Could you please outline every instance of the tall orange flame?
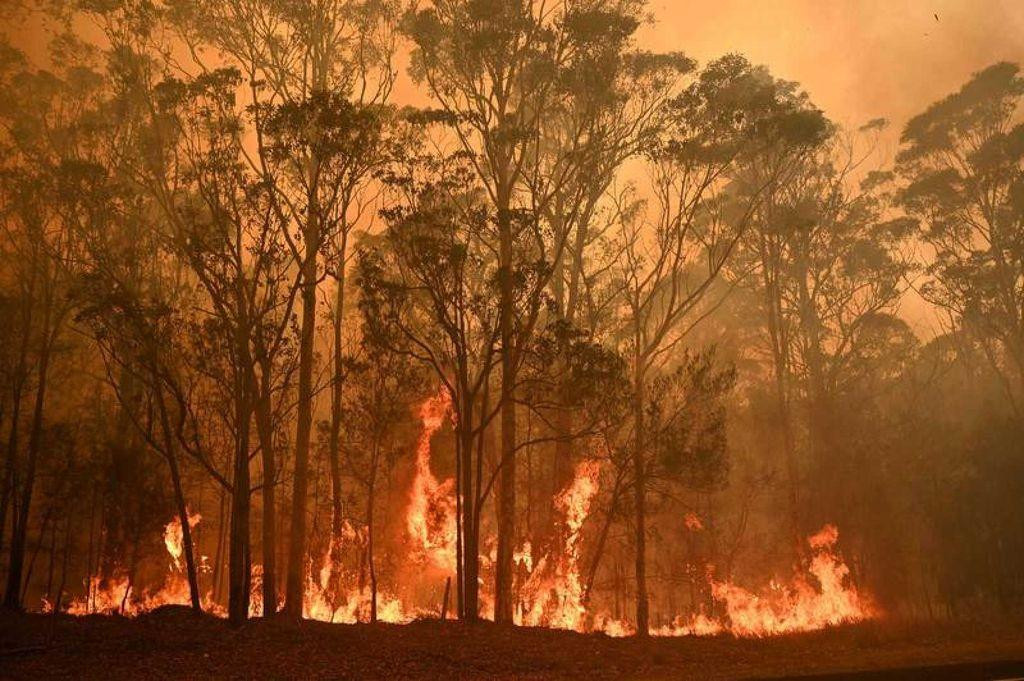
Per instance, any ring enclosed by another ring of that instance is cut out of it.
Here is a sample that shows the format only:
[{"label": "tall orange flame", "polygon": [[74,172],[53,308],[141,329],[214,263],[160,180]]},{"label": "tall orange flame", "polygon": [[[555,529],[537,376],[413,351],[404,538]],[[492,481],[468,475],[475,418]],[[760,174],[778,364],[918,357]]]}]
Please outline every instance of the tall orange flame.
[{"label": "tall orange flame", "polygon": [[[520,590],[522,604],[515,621],[520,624],[575,630],[583,630],[586,611],[583,601],[583,591],[579,568],[580,548],[583,524],[589,514],[591,504],[599,489],[600,464],[596,461],[583,461],[576,467],[573,481],[555,498],[555,506],[563,514],[562,540],[558,551],[540,560]],[[528,572],[532,566],[530,562],[524,562]]]},{"label": "tall orange flame", "polygon": [[[182,562],[182,557],[184,550],[183,529],[179,518],[175,518],[165,526],[164,535],[164,541],[166,548],[172,559],[173,568],[180,571],[183,567]],[[194,528],[200,521],[202,517],[200,513],[196,513],[186,510],[188,518],[188,524],[190,529]]]},{"label": "tall orange flame", "polygon": [[433,566],[445,572],[452,573],[456,570],[456,510],[453,478],[440,483],[432,472],[430,466],[432,437],[441,427],[451,408],[450,398],[446,390],[442,389],[437,395],[425,401],[419,411],[422,429],[417,442],[415,476],[410,494],[410,501],[406,517],[407,530],[412,543],[414,555],[427,560]]},{"label": "tall orange flame", "polygon": [[[717,581],[709,565],[708,578],[717,613],[676,617],[672,624],[651,630],[657,636],[705,635],[727,633],[748,638],[812,630],[877,617],[877,609],[850,581],[850,571],[837,552],[838,528],[828,524],[807,540],[812,553],[804,573],[796,573],[786,586],[773,581],[761,592],[750,591],[729,580]],[[520,601],[514,616],[518,624],[582,631],[594,629],[615,637],[632,634],[633,625],[598,611],[588,620],[579,566],[584,525],[599,490],[601,462],[587,459],[576,466],[573,479],[553,502],[561,518],[552,551],[538,559],[527,541],[514,552],[514,561],[525,578],[519,590]],[[405,516],[411,555],[425,565],[449,574],[455,571],[456,511],[453,479],[439,482],[430,469],[431,439],[450,414],[451,402],[444,390],[420,405],[421,432],[417,441],[415,471]],[[134,616],[166,604],[189,604],[189,591],[183,564],[183,532],[177,517],[165,526],[163,541],[171,560],[164,584],[156,591],[139,591],[121,570],[107,577],[90,576],[88,595],[71,601],[67,611],[75,616],[95,613]],[[330,595],[329,582],[334,568],[329,548],[322,558],[320,570],[311,570],[304,596],[304,615],[310,619],[348,623],[369,620],[371,593],[365,584],[346,586],[341,594]],[[437,613],[416,608],[384,589],[377,594],[377,620],[403,624],[417,617]],[[367,540],[366,529],[346,524],[342,541],[361,552]],[[262,568],[254,565],[251,615],[261,614]],[[702,532],[705,526],[693,512],[685,514],[683,523],[690,532]],[[223,617],[226,612],[207,595],[203,600],[204,610]],[[493,609],[492,594],[485,589],[480,595],[483,613]],[[189,526],[194,529],[201,520],[199,513],[188,513]],[[199,557],[200,570],[209,570],[205,556]],[[493,547],[494,542],[486,539],[481,545]],[[483,564],[494,558],[481,554]],[[53,606],[44,600],[43,610]]]}]

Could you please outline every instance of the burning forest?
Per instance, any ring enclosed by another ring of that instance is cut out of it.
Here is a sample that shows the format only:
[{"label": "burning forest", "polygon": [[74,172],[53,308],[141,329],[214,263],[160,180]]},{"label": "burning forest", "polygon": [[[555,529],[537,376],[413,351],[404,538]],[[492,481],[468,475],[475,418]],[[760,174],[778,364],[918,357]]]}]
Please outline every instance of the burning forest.
[{"label": "burning forest", "polygon": [[[851,13],[850,25],[875,41],[917,21],[946,48],[942,75],[931,74],[932,52],[892,41],[887,55],[821,60],[822,34],[791,54],[764,25],[822,25],[796,0],[769,9],[660,5],[642,0],[103,0],[22,0],[0,10],[0,590],[0,676],[53,676],[93,650],[82,674],[137,678],[161,658],[116,656],[113,640],[205,653],[165,658],[177,677],[678,676],[718,678],[907,666],[1011,664],[1024,659],[1024,639],[1009,633],[1024,604],[1024,159],[1024,40],[1001,27],[1024,21],[1024,11],[1000,5],[988,15],[959,0],[940,12]],[[486,662],[436,651],[444,648],[494,651]]]},{"label": "burning forest", "polygon": [[[456,506],[453,479],[439,483],[430,470],[430,438],[440,428],[450,406],[444,393],[425,401],[419,409],[422,430],[417,440],[415,472],[405,515],[408,561],[392,591],[366,586],[360,575],[348,574],[336,583],[331,580],[337,570],[328,551],[308,568],[310,574],[303,596],[303,617],[322,621],[348,623],[363,621],[406,623],[420,617],[445,617],[456,564]],[[739,636],[762,636],[812,630],[874,618],[876,610],[849,579],[849,569],[835,550],[839,530],[828,524],[820,532],[808,538],[809,558],[805,571],[782,583],[771,581],[763,591],[752,592],[729,581],[716,581],[713,566],[708,564],[707,580],[716,617],[703,612],[674,616],[671,623],[652,630],[655,636],[711,635],[726,632]],[[548,627],[582,632],[599,631],[615,637],[633,635],[632,624],[614,617],[606,610],[590,610],[580,571],[582,531],[600,484],[601,461],[585,459],[577,466],[570,484],[554,498],[559,539],[549,553],[534,560],[528,541],[514,555],[522,580],[513,622],[518,625]],[[131,579],[118,569],[112,577],[91,576],[85,596],[68,603],[67,612],[74,615],[98,614],[137,615],[164,605],[188,605],[190,596],[182,562],[182,526],[176,518],[165,526],[164,541],[170,559],[164,583],[155,591],[134,591]],[[357,551],[366,552],[369,528],[345,526],[344,541]],[[436,602],[437,589],[429,597],[409,587],[423,580],[424,574],[446,583],[441,603]],[[260,616],[262,600],[261,565],[254,565],[250,616]],[[484,617],[493,612],[494,595],[483,586]],[[207,594],[202,608],[219,616],[227,615]],[[690,515],[690,530],[703,529],[695,515]],[[201,517],[190,513],[187,519],[193,530]],[[208,558],[202,555],[199,569],[208,571]],[[43,611],[50,612],[54,605],[44,600]],[[404,591],[404,598],[392,594]]]}]

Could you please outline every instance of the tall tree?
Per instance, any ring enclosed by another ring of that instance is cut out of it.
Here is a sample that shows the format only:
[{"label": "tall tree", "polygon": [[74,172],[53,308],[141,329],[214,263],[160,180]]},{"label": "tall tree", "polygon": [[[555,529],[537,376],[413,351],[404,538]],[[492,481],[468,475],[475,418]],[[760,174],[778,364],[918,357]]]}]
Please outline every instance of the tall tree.
[{"label": "tall tree", "polygon": [[901,199],[908,212],[921,221],[920,237],[935,253],[927,269],[928,278],[921,290],[925,297],[976,335],[992,365],[1002,377],[1006,394],[1019,418],[1024,418],[1021,403],[1024,398],[1024,189],[1024,122],[1020,119],[1024,84],[1017,65],[1002,61],[975,74],[960,90],[937,102],[907,123],[901,138],[902,146],[897,158],[897,170],[908,184]]},{"label": "tall tree", "polygon": [[[498,258],[501,374],[500,391],[499,521],[495,584],[496,621],[511,622],[513,615],[513,552],[516,542],[517,377],[525,351],[542,315],[542,301],[571,236],[616,169],[650,133],[650,118],[671,74],[690,63],[677,56],[663,58],[634,53],[631,40],[642,16],[643,2],[561,0],[553,3],[530,0],[437,0],[410,15],[405,28],[414,43],[412,73],[447,114],[459,146],[468,154],[494,216],[494,249]],[[636,91],[623,84],[632,77]]]},{"label": "tall tree", "polygon": [[362,159],[375,154],[374,140],[364,137],[368,129],[345,127],[367,107],[385,103],[395,78],[391,63],[397,7],[393,0],[330,0],[302,6],[284,2],[257,3],[244,0],[219,3],[178,2],[171,7],[173,20],[195,56],[209,46],[237,67],[248,86],[256,150],[251,151],[237,138],[250,165],[271,190],[272,206],[284,225],[285,243],[300,274],[301,327],[299,332],[297,417],[285,608],[292,617],[301,617],[308,556],[307,527],[310,447],[314,408],[314,344],[317,319],[317,291],[323,275],[322,255],[345,225],[354,187],[367,171]]},{"label": "tall tree", "polygon": [[[794,429],[799,423],[806,435],[808,463],[819,471],[833,469],[843,455],[836,441],[838,398],[847,380],[861,369],[856,361],[886,327],[885,317],[896,311],[911,264],[902,248],[912,228],[908,220],[887,218],[891,205],[891,173],[865,170],[864,166],[874,153],[874,137],[884,122],[876,121],[852,136],[834,129],[811,154],[790,159],[784,178],[762,205],[743,244],[736,270],[748,273],[744,283],[754,289],[762,301],[763,313],[787,467],[791,537],[795,550],[802,552],[803,538],[810,527],[799,515],[801,488]],[[801,407],[802,418],[795,419],[793,403]],[[858,183],[856,173],[865,176]]]},{"label": "tall tree", "polygon": [[495,413],[489,399],[489,382],[497,361],[498,321],[494,302],[495,258],[489,247],[488,210],[482,203],[471,170],[460,157],[440,159],[417,151],[416,144],[389,175],[388,183],[397,195],[385,215],[389,224],[382,245],[365,249],[360,260],[361,305],[367,333],[373,343],[417,360],[432,370],[450,397],[455,418],[456,442],[456,512],[457,516],[456,583],[460,618],[473,622],[479,617],[479,538],[483,504],[495,480],[484,481],[484,432]]},{"label": "tall tree", "polygon": [[826,126],[819,111],[803,107],[803,99],[739,56],[728,56],[708,65],[697,78],[672,104],[672,118],[662,145],[652,153],[652,191],[655,203],[648,223],[643,203],[624,201],[616,249],[620,255],[614,272],[622,315],[622,335],[631,373],[632,448],[637,635],[647,636],[649,625],[646,566],[648,448],[646,414],[649,387],[655,372],[716,303],[722,294],[708,295],[747,229],[764,192],[777,180],[777,174],[769,174],[751,187],[746,199],[732,215],[721,210],[722,195],[754,155],[773,148],[796,154],[817,143]]}]

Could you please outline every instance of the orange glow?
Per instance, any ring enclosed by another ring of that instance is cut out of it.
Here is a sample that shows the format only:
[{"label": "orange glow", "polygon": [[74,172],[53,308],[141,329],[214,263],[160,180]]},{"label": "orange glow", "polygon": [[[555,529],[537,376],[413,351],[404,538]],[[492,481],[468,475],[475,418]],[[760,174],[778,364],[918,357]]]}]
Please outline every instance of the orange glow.
[{"label": "orange glow", "polygon": [[[574,480],[555,498],[555,507],[563,514],[560,551],[539,560],[521,590],[520,597],[523,604],[515,619],[518,624],[576,630],[583,630],[586,612],[583,602],[583,590],[579,568],[581,531],[599,487],[600,464],[596,461],[584,461],[575,468]],[[528,561],[523,564],[530,570],[532,563]]]},{"label": "orange glow", "polygon": [[[850,570],[837,552],[838,529],[828,524],[807,539],[811,554],[804,569],[784,584],[773,580],[761,591],[752,591],[729,580],[716,580],[710,565],[707,572],[716,612],[676,616],[672,624],[651,629],[655,636],[711,635],[725,633],[749,638],[815,630],[877,617],[876,607],[851,583]],[[528,541],[514,551],[514,561],[523,578],[515,618],[516,624],[582,631],[600,631],[613,637],[633,634],[632,623],[614,618],[607,612],[587,612],[580,570],[583,529],[600,488],[601,462],[587,459],[576,466],[573,479],[553,502],[559,518],[552,553],[538,557]],[[455,543],[456,535],[454,480],[437,481],[430,468],[432,436],[440,429],[452,406],[443,391],[420,406],[421,431],[417,442],[415,475],[410,490],[405,522],[411,556],[420,564],[451,575],[456,569]],[[177,517],[165,526],[164,543],[171,560],[162,586],[157,591],[138,590],[125,573],[90,578],[88,596],[73,600],[67,608],[72,616],[96,613],[134,616],[166,604],[188,605],[190,598],[183,557],[183,537]],[[329,622],[352,623],[369,620],[371,591],[365,580],[341,570],[345,582],[337,594],[331,595],[332,553],[328,546],[317,570],[311,568],[304,597],[304,617]],[[377,595],[377,618],[381,622],[406,623],[420,616],[436,616],[435,603],[425,610],[382,588]],[[365,552],[367,528],[344,523],[343,551]],[[250,615],[262,614],[262,568],[254,565]],[[481,613],[487,616],[494,611],[488,580],[481,580]],[[482,568],[493,562],[494,537],[485,537],[480,546],[489,547],[480,557]],[[691,532],[703,531],[704,525],[695,513],[687,512],[682,523]],[[203,609],[221,617],[227,613],[207,595],[203,600]],[[195,528],[202,516],[189,513],[189,526]],[[200,570],[208,570],[205,556],[199,556]],[[414,582],[417,576],[406,574],[407,581]],[[53,606],[44,600],[44,612]]]},{"label": "orange glow", "polygon": [[[834,525],[827,525],[807,540],[813,554],[804,573],[797,573],[786,586],[772,580],[764,591],[753,592],[730,581],[717,581],[710,576],[712,598],[722,606],[724,613],[721,617],[712,617],[702,612],[689,618],[677,617],[673,624],[651,630],[656,636],[711,635],[725,632],[742,637],[759,637],[817,630],[836,625],[854,623],[878,617],[877,608],[849,581],[849,569],[837,552],[838,530]],[[629,625],[606,617],[595,618],[599,628],[609,635],[628,635],[633,631]]]},{"label": "orange glow", "polygon": [[439,393],[422,404],[419,411],[422,429],[417,442],[415,476],[410,494],[410,501],[406,517],[407,530],[411,541],[414,556],[447,573],[454,573],[456,569],[456,509],[453,478],[439,483],[430,468],[431,438],[442,427],[445,417],[450,413],[451,403],[447,391],[442,389]]}]

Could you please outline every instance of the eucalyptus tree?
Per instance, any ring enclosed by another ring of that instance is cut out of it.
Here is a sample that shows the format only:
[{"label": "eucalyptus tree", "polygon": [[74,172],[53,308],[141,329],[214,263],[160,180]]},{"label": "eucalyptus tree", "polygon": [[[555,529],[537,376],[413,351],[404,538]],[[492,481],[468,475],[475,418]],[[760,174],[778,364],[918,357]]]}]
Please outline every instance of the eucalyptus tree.
[{"label": "eucalyptus tree", "polygon": [[381,488],[390,484],[393,472],[402,454],[409,451],[408,416],[416,401],[424,397],[422,389],[424,375],[430,370],[418,363],[411,362],[405,354],[393,352],[386,346],[374,345],[375,336],[368,334],[361,339],[357,353],[348,358],[350,377],[345,394],[345,413],[350,416],[345,435],[345,460],[348,476],[355,481],[365,495],[364,518],[365,524],[365,549],[359,571],[359,586],[362,591],[368,584],[369,596],[368,622],[377,622],[379,585],[378,546],[382,537],[380,503],[389,499],[391,495],[381,494]]},{"label": "eucalyptus tree", "polygon": [[[817,469],[829,469],[843,457],[835,439],[840,395],[863,367],[859,361],[866,348],[879,341],[878,334],[886,331],[886,317],[895,313],[911,270],[906,244],[913,227],[908,219],[891,219],[892,173],[864,170],[864,165],[873,153],[875,131],[882,125],[879,120],[852,137],[834,130],[814,152],[790,164],[786,177],[763,206],[743,247],[742,265],[754,270],[746,281],[762,299],[779,415],[786,438],[791,537],[798,548],[807,529],[800,517],[800,473],[795,454],[793,402],[800,405],[807,442],[809,463]],[[867,152],[858,148],[867,137]],[[899,335],[898,324],[888,329]]]},{"label": "eucalyptus tree", "polygon": [[651,381],[682,346],[689,332],[721,301],[721,294],[708,295],[746,232],[765,193],[779,177],[772,172],[749,186],[746,200],[734,211],[723,211],[724,195],[740,181],[741,171],[759,154],[798,154],[817,143],[826,126],[820,112],[804,106],[803,99],[739,56],[728,56],[709,64],[671,104],[671,119],[662,142],[651,154],[651,206],[627,194],[623,199],[618,232],[613,236],[618,259],[611,273],[618,293],[623,349],[630,367],[631,393],[631,453],[635,538],[636,632],[647,636],[649,623],[646,568],[646,500],[650,473],[647,410]]},{"label": "eucalyptus tree", "polygon": [[[552,101],[541,123],[536,159],[526,180],[533,197],[548,197],[536,206],[553,246],[551,268],[545,293],[550,298],[542,309],[539,327],[564,328],[553,337],[572,338],[563,331],[575,329],[596,336],[598,321],[585,314],[589,289],[604,265],[594,249],[607,227],[607,195],[629,162],[652,149],[667,121],[667,101],[678,93],[680,81],[696,64],[681,53],[657,54],[638,49],[631,38],[640,17],[629,13],[629,5],[615,8],[598,5],[580,8],[566,20],[573,53],[563,66],[559,85],[562,95]],[[527,399],[523,402],[551,428],[554,446],[550,479],[552,499],[571,479],[573,442],[591,429],[577,426],[572,393],[561,386],[562,403],[547,401],[547,413],[539,412]],[[558,374],[568,369],[574,350],[569,342],[550,365]],[[559,173],[568,160],[580,168],[574,173]]]},{"label": "eucalyptus tree", "polygon": [[516,540],[517,376],[531,338],[544,316],[544,302],[555,271],[564,278],[565,248],[622,162],[649,138],[658,105],[677,72],[691,63],[677,55],[657,57],[637,52],[631,41],[642,17],[644,2],[514,0],[433,0],[408,16],[405,30],[414,43],[411,72],[446,114],[458,146],[466,153],[485,192],[495,226],[494,249],[498,256],[501,376],[500,389],[500,476],[495,619],[508,622],[513,616],[513,550]]},{"label": "eucalyptus tree", "polygon": [[981,344],[990,363],[1001,378],[1006,395],[1018,418],[1024,416],[1021,404],[1024,399],[1024,122],[1020,116],[1024,82],[1017,64],[1002,61],[976,73],[959,90],[938,101],[907,123],[902,134],[896,169],[907,184],[901,199],[909,214],[920,220],[919,236],[935,254],[925,270],[928,277],[921,290],[924,296],[971,332]]},{"label": "eucalyptus tree", "polygon": [[[422,144],[413,143],[393,166],[386,180],[395,196],[384,214],[388,225],[377,245],[368,241],[360,256],[359,281],[365,332],[374,345],[416,360],[431,369],[451,399],[456,437],[456,514],[457,518],[456,579],[459,617],[473,622],[479,615],[479,539],[482,507],[495,479],[484,480],[484,432],[494,414],[489,392],[491,375],[496,366],[499,328],[495,286],[496,259],[489,247],[490,231],[489,212],[463,156],[441,157],[423,151]],[[423,129],[419,122],[412,129]]]},{"label": "eucalyptus tree", "polygon": [[[307,527],[310,444],[313,420],[315,335],[317,319],[317,291],[325,273],[322,255],[329,250],[335,255],[331,268],[343,293],[341,276],[353,203],[378,158],[376,127],[359,125],[388,101],[394,80],[393,56],[399,4],[393,0],[327,0],[310,4],[276,1],[236,0],[214,3],[179,0],[169,3],[169,18],[201,68],[208,68],[208,49],[240,71],[249,101],[250,120],[235,138],[250,167],[269,188],[270,204],[283,226],[284,243],[299,274],[301,313],[298,352],[297,417],[288,566],[285,597],[286,609],[293,618],[301,616],[308,555]],[[338,395],[334,396],[334,421],[340,419]],[[336,361],[334,382],[340,381],[340,364]],[[340,512],[335,511],[335,529],[340,530]],[[336,437],[332,459],[337,459]]]}]

